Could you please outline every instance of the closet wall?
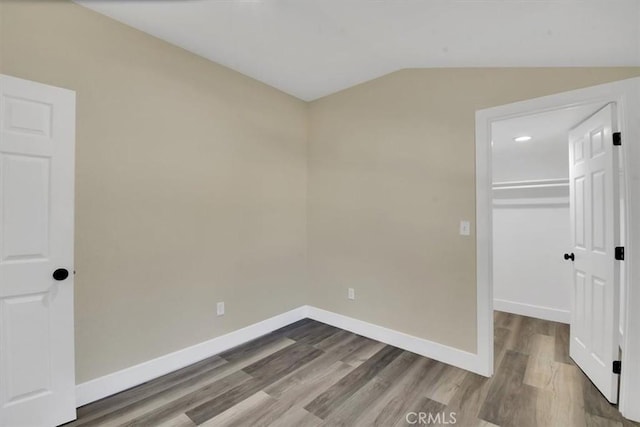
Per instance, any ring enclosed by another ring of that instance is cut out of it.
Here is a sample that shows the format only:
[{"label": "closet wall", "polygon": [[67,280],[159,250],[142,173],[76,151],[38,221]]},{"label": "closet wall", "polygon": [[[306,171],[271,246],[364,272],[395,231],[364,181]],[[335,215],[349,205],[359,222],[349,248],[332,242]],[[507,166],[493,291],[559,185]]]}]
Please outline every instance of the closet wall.
[{"label": "closet wall", "polygon": [[[567,136],[564,132],[547,132],[535,130],[531,133],[543,132],[542,136],[521,144],[512,140],[517,134],[518,124],[505,122],[494,125],[493,133],[498,136],[493,148],[494,192],[493,226],[494,230],[494,309],[568,323],[570,319],[570,300],[571,266],[562,256],[565,252],[570,252],[569,183]],[[544,127],[552,117],[541,118],[539,125]]]}]

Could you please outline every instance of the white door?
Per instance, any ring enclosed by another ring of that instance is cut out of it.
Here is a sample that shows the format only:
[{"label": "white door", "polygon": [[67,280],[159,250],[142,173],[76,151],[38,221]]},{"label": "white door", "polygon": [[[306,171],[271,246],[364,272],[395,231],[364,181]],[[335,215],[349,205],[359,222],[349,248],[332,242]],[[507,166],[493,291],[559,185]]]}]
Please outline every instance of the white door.
[{"label": "white door", "polygon": [[6,76],[0,74],[0,426],[52,426],[75,419],[75,404],[73,290],[75,92]]},{"label": "white door", "polygon": [[613,403],[617,403],[618,377],[612,371],[612,364],[618,355],[618,315],[617,311],[619,274],[615,258],[615,248],[619,241],[618,190],[617,154],[612,138],[615,119],[615,104],[609,104],[571,130],[569,134],[570,185],[573,254],[574,258],[573,265],[572,313],[570,333],[570,355],[606,398]]}]

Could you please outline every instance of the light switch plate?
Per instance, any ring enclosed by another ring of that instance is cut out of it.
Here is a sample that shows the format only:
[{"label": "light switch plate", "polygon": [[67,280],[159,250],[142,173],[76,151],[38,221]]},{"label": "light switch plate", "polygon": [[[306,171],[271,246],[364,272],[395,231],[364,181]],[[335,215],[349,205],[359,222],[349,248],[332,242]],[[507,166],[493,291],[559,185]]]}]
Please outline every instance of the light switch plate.
[{"label": "light switch plate", "polygon": [[463,221],[460,221],[460,227],[459,234],[463,236],[469,236],[470,234],[470,222],[465,220],[461,220]]}]

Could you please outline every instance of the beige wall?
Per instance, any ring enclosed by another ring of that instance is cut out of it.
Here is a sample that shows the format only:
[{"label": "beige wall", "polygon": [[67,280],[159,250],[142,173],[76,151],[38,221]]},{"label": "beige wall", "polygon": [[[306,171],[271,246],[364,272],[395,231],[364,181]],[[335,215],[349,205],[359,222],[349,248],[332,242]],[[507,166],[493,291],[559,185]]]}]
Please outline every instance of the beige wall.
[{"label": "beige wall", "polygon": [[[639,75],[640,69],[572,69],[420,69],[400,71],[313,102],[310,109],[309,172],[309,265],[312,297],[310,303],[318,307],[472,352],[476,350],[475,238],[458,236],[459,220],[475,218],[475,181],[474,132],[475,110]],[[356,301],[348,301],[347,287],[355,287]]]},{"label": "beige wall", "polygon": [[[272,88],[69,2],[38,2],[18,0],[3,4],[0,38],[1,73],[77,90],[76,263],[76,317],[77,381],[82,382],[185,347],[281,313],[305,303],[305,244],[307,104]],[[215,302],[226,301],[226,316],[215,317]]]},{"label": "beige wall", "polygon": [[[306,303],[469,351],[475,351],[475,240],[457,235],[459,219],[474,219],[474,110],[640,74],[640,69],[455,69],[403,70],[308,104],[69,2],[0,0],[0,72],[77,90],[76,310],[77,380],[83,382],[231,331]],[[225,300],[228,314],[220,319],[215,316],[215,302]],[[346,287],[356,288],[356,302],[346,300]]]}]

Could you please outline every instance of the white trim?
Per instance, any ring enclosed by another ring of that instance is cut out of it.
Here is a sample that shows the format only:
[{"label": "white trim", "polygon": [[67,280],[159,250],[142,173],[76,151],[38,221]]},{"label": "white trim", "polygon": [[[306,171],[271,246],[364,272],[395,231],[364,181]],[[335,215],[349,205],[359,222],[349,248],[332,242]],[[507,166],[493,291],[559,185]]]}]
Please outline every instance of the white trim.
[{"label": "white trim", "polygon": [[[611,102],[615,102],[618,108],[619,128],[623,135],[623,154],[627,202],[625,219],[640,218],[640,197],[633,196],[640,193],[640,138],[640,127],[636,118],[640,116],[640,77],[524,101],[482,110],[476,112],[476,239],[478,322],[478,353],[488,367],[493,364],[493,336],[492,241],[492,211],[491,124],[496,121],[577,106],[594,105],[594,110]],[[640,247],[640,223],[626,221],[626,260],[623,265],[626,270],[627,296],[624,344],[622,359],[627,361],[640,360],[640,266],[633,248]],[[622,414],[629,419],[640,421],[640,374],[640,363],[626,362],[622,371],[619,408]]]},{"label": "white trim", "polygon": [[478,357],[490,376],[494,371],[494,363],[493,286],[493,241],[492,237],[493,229],[493,205],[492,184],[493,180],[492,169],[491,123],[487,110],[476,111],[476,231],[477,319],[477,347]]},{"label": "white trim", "polygon": [[477,354],[472,353],[400,332],[353,318],[318,308],[307,306],[307,313],[309,318],[388,344],[408,351],[486,376],[486,370]]},{"label": "white trim", "polygon": [[464,369],[486,376],[486,370],[478,355],[407,334],[318,308],[305,305],[284,313],[210,340],[89,381],[76,386],[76,401],[78,407],[125,390],[197,362],[254,339],[305,318],[309,318],[409,351]]},{"label": "white trim", "polygon": [[631,220],[640,218],[640,167],[640,120],[640,78],[636,78],[617,89],[621,101],[618,112],[621,123],[620,130],[623,136],[623,168],[625,183],[625,193],[626,209],[624,222],[626,232],[624,269],[626,300],[622,353],[623,365],[621,380],[620,399],[619,406],[622,413],[625,417],[640,422],[640,362],[640,322],[640,264],[639,260],[640,252],[635,248],[640,248],[640,222]]},{"label": "white trim", "polygon": [[554,308],[523,303],[500,299],[494,299],[494,310],[547,320],[561,323],[570,324],[570,310],[563,310]]},{"label": "white trim", "polygon": [[76,386],[76,403],[78,407],[122,391],[207,358],[254,339],[307,317],[307,306],[302,306],[260,322],[195,345],[89,381]]}]

